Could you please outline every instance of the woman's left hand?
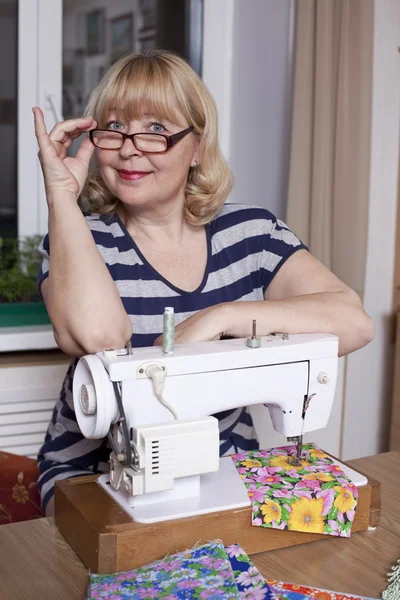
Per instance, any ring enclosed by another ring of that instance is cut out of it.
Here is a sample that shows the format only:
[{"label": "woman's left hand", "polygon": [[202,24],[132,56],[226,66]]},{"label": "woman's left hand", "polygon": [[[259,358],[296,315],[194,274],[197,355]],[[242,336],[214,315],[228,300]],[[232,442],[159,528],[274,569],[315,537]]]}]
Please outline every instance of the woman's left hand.
[{"label": "woman's left hand", "polygon": [[[178,343],[219,340],[222,336],[227,335],[229,313],[228,304],[220,304],[215,306],[204,309],[193,315],[178,325],[175,329],[175,342]],[[162,345],[163,340],[162,335],[155,340],[154,345]]]}]

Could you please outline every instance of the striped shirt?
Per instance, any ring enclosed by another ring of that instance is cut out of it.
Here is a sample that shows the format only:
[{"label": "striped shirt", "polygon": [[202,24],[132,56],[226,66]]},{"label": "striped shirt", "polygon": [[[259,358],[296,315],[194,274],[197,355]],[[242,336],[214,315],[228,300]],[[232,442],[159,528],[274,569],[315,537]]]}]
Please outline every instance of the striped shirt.
[{"label": "striped shirt", "polygon": [[[197,290],[190,292],[181,290],[162,277],[147,261],[118,216],[91,214],[86,219],[97,247],[119,292],[124,306],[133,323],[132,347],[149,347],[162,332],[164,307],[173,306],[177,325],[200,310],[225,302],[263,300],[265,291],[280,268],[295,251],[305,247],[286,225],[265,209],[246,205],[226,204],[214,220],[205,227],[207,239],[207,263],[203,279]],[[38,460],[40,474],[38,482],[44,509],[53,493],[55,480],[85,474],[107,471],[110,449],[106,440],[91,440],[84,438],[78,427],[73,407],[72,382],[77,359],[73,359],[68,369]],[[244,408],[218,413],[221,456],[234,452],[255,449],[258,445],[252,419],[248,411]],[[47,234],[39,248],[43,259],[38,285],[48,276],[50,265],[49,239]]]}]

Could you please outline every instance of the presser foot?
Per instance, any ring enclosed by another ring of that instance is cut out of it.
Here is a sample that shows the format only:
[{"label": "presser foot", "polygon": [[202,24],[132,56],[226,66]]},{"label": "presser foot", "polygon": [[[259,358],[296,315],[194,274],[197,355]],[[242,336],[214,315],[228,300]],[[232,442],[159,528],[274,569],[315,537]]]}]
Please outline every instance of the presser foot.
[{"label": "presser foot", "polygon": [[302,450],[303,436],[301,435],[299,436],[287,438],[288,443],[289,442],[293,442],[296,446],[296,454],[288,457],[288,463],[296,467],[301,466],[302,458]]}]

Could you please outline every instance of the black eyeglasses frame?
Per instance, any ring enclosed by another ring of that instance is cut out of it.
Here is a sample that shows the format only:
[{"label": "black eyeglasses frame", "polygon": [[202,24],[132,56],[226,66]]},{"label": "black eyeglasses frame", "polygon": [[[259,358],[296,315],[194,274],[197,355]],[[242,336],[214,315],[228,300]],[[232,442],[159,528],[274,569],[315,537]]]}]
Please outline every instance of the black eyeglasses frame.
[{"label": "black eyeglasses frame", "polygon": [[[127,134],[123,132],[110,130],[111,129],[102,129],[96,128],[89,131],[89,137],[94,146],[99,148],[94,141],[93,136],[95,131],[100,131],[117,133],[122,136],[123,140],[120,148],[110,149],[111,150],[117,150],[121,149],[126,139],[130,139],[137,150],[151,154],[156,153],[161,153],[166,152],[171,149],[174,145],[189,133],[195,129],[192,125],[186,129],[180,132],[168,136],[168,135],[156,133],[142,133],[140,132],[132,134]],[[165,150],[148,152],[144,151],[137,147],[134,137],[138,135],[142,136],[147,135],[152,136],[156,135],[165,138],[167,144],[167,148]],[[100,149],[106,149],[101,147],[100,147]]]}]

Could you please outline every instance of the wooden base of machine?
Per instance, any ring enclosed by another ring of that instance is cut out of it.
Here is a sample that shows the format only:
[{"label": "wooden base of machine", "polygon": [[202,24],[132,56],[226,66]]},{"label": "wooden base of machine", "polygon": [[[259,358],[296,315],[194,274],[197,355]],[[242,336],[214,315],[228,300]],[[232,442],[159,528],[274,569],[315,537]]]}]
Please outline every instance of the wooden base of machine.
[{"label": "wooden base of machine", "polygon": [[[251,526],[251,508],[247,507],[151,524],[135,523],[97,482],[98,475],[57,481],[55,488],[55,522],[60,531],[88,569],[94,573],[113,573],[134,569],[166,556],[215,539],[221,539],[225,545],[240,544],[249,555],[324,539],[330,536],[277,530]],[[368,477],[368,484],[358,488],[359,496],[352,532],[359,532],[378,525],[380,513],[380,483]]]}]

